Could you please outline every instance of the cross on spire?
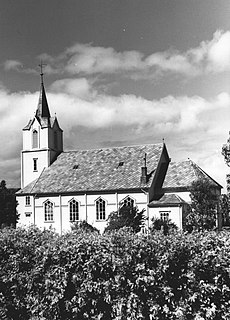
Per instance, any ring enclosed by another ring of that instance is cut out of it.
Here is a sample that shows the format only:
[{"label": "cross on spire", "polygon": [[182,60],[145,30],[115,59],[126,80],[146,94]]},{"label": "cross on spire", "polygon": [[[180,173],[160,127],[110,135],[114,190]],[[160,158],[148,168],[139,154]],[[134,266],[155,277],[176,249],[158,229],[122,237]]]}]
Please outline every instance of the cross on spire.
[{"label": "cross on spire", "polygon": [[43,71],[43,66],[45,66],[47,65],[43,63],[41,59],[41,61],[39,65],[37,65],[41,68],[40,69],[41,83],[43,84],[43,74],[44,76]]}]

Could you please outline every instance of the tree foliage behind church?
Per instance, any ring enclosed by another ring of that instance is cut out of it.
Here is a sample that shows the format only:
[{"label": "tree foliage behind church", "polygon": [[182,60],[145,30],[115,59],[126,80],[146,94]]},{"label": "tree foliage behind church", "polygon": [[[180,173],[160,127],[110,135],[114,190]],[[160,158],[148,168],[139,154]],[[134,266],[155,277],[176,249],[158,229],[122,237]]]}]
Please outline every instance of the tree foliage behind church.
[{"label": "tree foliage behind church", "polygon": [[191,206],[191,210],[185,220],[185,227],[188,231],[192,231],[193,229],[200,230],[209,230],[213,229],[216,225],[217,214],[217,210],[218,198],[212,185],[207,179],[200,179],[194,182],[193,182],[190,190]]},{"label": "tree foliage behind church", "polygon": [[14,228],[16,225],[16,223],[18,219],[17,209],[16,211],[17,203],[15,194],[15,190],[11,189],[7,189],[5,180],[2,180],[0,184],[0,228],[13,226]]}]

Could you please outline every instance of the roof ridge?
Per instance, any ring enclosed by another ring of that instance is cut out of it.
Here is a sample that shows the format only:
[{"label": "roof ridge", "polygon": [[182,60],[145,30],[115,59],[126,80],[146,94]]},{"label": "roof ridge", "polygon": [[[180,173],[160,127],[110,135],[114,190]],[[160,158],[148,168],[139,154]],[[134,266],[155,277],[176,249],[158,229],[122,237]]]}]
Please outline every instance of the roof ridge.
[{"label": "roof ridge", "polygon": [[163,143],[155,143],[151,144],[145,144],[135,145],[121,146],[107,147],[103,147],[88,149],[83,149],[73,150],[63,151],[63,153],[75,152],[84,151],[92,151],[96,150],[117,149],[127,148],[136,147],[151,146],[155,146],[160,145],[158,146],[163,146]]}]

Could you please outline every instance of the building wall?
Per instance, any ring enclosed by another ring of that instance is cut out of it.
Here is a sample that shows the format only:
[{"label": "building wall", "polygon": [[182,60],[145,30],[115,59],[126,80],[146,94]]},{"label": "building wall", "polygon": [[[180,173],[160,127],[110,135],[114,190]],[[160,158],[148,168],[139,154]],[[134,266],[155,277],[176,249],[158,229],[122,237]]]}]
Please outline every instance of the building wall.
[{"label": "building wall", "polygon": [[150,223],[153,217],[156,218],[160,219],[161,217],[161,212],[168,212],[169,214],[169,218],[172,222],[176,224],[179,229],[182,229],[182,215],[183,211],[182,210],[182,206],[177,206],[179,207],[159,207],[149,208],[149,215]]},{"label": "building wall", "polygon": [[[49,156],[49,150],[33,150],[35,151],[26,152],[22,152],[21,157],[21,179],[22,177],[21,186],[22,188],[27,185],[31,182],[38,178],[45,167],[48,167],[50,154]],[[32,159],[37,159],[37,169],[38,170],[34,171],[34,160]]]},{"label": "building wall", "polygon": [[[121,201],[129,195],[134,201],[134,205],[137,205],[139,210],[145,209],[148,215],[148,210],[147,205],[148,201],[146,193],[141,192],[135,193],[105,193],[97,194],[63,195],[47,197],[30,196],[30,206],[26,206],[26,196],[17,196],[18,206],[17,208],[20,215],[18,224],[22,226],[28,226],[32,224],[42,228],[49,228],[51,227],[61,234],[62,233],[71,230],[71,226],[69,210],[69,202],[73,199],[79,202],[79,220],[81,221],[85,220],[101,231],[102,233],[107,224],[106,220],[110,213],[117,210]],[[102,221],[98,221],[96,218],[96,200],[101,197],[106,202],[106,219]],[[54,204],[54,210],[53,212],[54,218],[52,222],[45,222],[44,213],[44,203],[48,200]]]}]

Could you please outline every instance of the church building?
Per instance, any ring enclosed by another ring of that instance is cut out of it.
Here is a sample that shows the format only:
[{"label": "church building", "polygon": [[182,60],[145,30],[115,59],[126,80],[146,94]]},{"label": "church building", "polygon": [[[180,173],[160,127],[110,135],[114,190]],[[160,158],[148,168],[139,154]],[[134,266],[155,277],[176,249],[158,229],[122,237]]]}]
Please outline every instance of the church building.
[{"label": "church building", "polygon": [[189,192],[192,183],[200,178],[207,178],[212,184],[215,191],[219,196],[221,192],[221,186],[203,171],[200,167],[190,160],[175,163],[171,161],[165,143],[84,150],[68,151],[63,151],[63,131],[59,125],[57,117],[51,117],[45,91],[43,80],[43,76],[41,72],[41,84],[39,100],[35,115],[23,129],[23,149],[21,153],[21,188],[16,194],[18,203],[19,225],[26,226],[35,225],[41,228],[52,228],[61,234],[71,229],[71,225],[76,222],[85,220],[102,232],[106,226],[108,215],[112,212],[118,210],[120,206],[137,206],[139,210],[145,209],[146,218],[146,230],[151,224],[151,218],[156,217],[164,220],[171,219],[180,229],[190,201]]}]

